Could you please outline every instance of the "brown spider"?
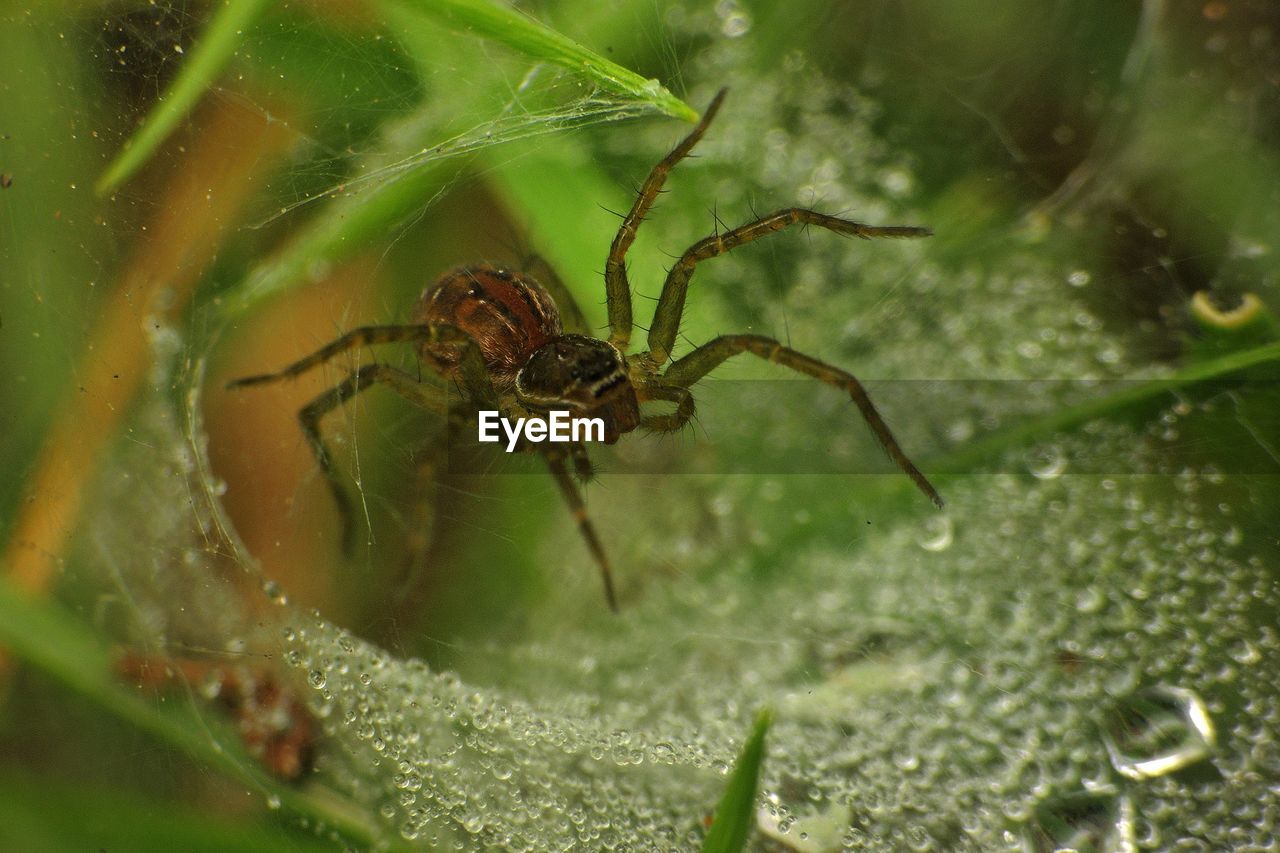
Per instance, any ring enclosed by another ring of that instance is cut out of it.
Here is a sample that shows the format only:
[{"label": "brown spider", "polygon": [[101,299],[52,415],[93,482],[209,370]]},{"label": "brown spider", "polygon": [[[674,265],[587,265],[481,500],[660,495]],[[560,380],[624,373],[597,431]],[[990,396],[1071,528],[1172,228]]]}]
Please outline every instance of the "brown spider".
[{"label": "brown spider", "polygon": [[[695,414],[691,387],[728,358],[746,352],[807,375],[847,392],[887,454],[939,508],[944,503],[930,482],[905,455],[855,376],[761,335],[743,334],[720,336],[669,364],[690,280],[697,264],[792,225],[812,225],[861,239],[929,237],[930,229],[910,226],[871,226],[800,208],[787,208],[699,241],[686,250],[667,275],[648,333],[647,350],[627,355],[633,327],[631,297],[624,257],[671,170],[703,136],[726,95],[720,90],[693,131],[653,168],[613,241],[604,273],[610,334],[606,341],[592,336],[569,292],[551,275],[545,287],[530,276],[485,264],[449,271],[421,294],[411,324],[360,327],[277,372],[234,380],[227,387],[254,385],[296,376],[353,348],[392,342],[415,342],[421,360],[442,376],[459,384],[464,396],[451,405],[438,388],[392,366],[376,363],[363,366],[299,411],[300,423],[332,490],[342,517],[347,548],[352,540],[352,512],[318,428],[321,417],[375,383],[384,383],[407,399],[457,423],[473,421],[480,410],[498,410],[506,417],[546,418],[553,410],[603,420],[605,444],[640,427],[657,433],[680,429]],[[608,605],[618,610],[609,563],[566,463],[571,461],[577,478],[585,483],[593,471],[583,444],[525,443],[516,449],[542,453],[602,574]],[[663,401],[674,404],[674,411],[641,415],[640,402]]]},{"label": "brown spider", "polygon": [[237,732],[251,756],[262,762],[271,773],[286,782],[298,782],[312,767],[318,736],[318,724],[294,689],[266,666],[238,665],[186,658],[171,660],[127,650],[113,664],[118,675],[152,691],[169,692],[183,685],[199,686],[200,694],[214,702],[236,724]]}]

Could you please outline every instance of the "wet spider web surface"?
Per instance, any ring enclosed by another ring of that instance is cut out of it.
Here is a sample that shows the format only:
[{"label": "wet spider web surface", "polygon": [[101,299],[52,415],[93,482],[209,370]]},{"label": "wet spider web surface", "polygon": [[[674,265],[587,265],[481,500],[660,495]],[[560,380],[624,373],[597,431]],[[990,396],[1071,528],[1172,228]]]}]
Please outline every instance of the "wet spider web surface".
[{"label": "wet spider web surface", "polygon": [[[262,657],[292,674],[323,729],[316,772],[302,786],[336,799],[367,833],[356,838],[313,820],[320,837],[375,846],[650,849],[696,848],[754,711],[776,709],[753,844],[768,849],[1219,848],[1268,844],[1280,815],[1270,781],[1280,770],[1276,556],[1263,521],[1275,502],[1268,410],[1247,387],[1166,396],[1140,418],[1088,419],[1064,432],[1005,446],[943,485],[949,508],[938,516],[892,477],[858,477],[857,422],[822,389],[764,380],[768,368],[735,364],[702,391],[697,435],[621,447],[588,500],[619,565],[630,567],[624,615],[606,612],[574,529],[545,491],[518,476],[493,519],[460,520],[540,577],[504,619],[451,633],[428,622],[402,627],[421,636],[378,643],[341,603],[290,585],[231,508],[241,484],[211,462],[215,396],[204,373],[234,329],[217,322],[217,302],[149,324],[149,384],[91,488],[62,593],[102,636],[158,653]],[[654,250],[632,267],[640,318],[660,278],[662,260],[714,226],[709,206],[732,224],[753,209],[804,203],[874,221],[914,221],[932,210],[940,244],[874,246],[806,233],[705,265],[690,297],[689,335],[741,330],[775,334],[876,379],[947,381],[886,383],[877,394],[904,443],[937,457],[1108,393],[1103,381],[1168,377],[1150,318],[1119,326],[1110,298],[1120,274],[1102,251],[1065,251],[1035,215],[947,243],[943,226],[964,227],[981,192],[949,223],[919,153],[888,141],[886,94],[871,69],[860,87],[838,82],[792,51],[764,75],[747,5],[673,6],[662,23],[700,46],[682,68],[698,106],[725,80],[734,85],[730,105],[651,223]],[[481,152],[564,123],[593,122],[594,95],[560,98],[563,79],[515,63],[503,78],[559,105],[508,125],[500,114],[441,133]],[[262,234],[348,190],[346,157],[308,156],[248,219]],[[359,456],[403,442],[405,429],[363,425],[358,414],[332,419],[371,519],[394,512],[402,497]],[[638,176],[678,132],[651,121],[591,136],[591,156]],[[376,605],[381,551],[372,550],[333,582],[339,597],[364,584]],[[1218,258],[1257,257],[1267,223],[1244,220]],[[373,142],[372,182],[405,183],[389,142]],[[552,157],[561,134],[485,169]],[[803,467],[818,453],[845,461],[851,473],[825,477]],[[303,144],[338,154],[364,139],[354,129],[343,147],[316,131]],[[195,689],[189,703],[210,719],[209,737],[235,747]],[[1249,285],[1275,305],[1274,277],[1262,263]],[[354,325],[343,294],[329,323]],[[388,241],[409,251],[415,238],[407,227]],[[394,313],[393,295],[379,295],[370,310]],[[768,450],[770,463],[723,471]],[[1141,279],[1146,263],[1127,258],[1119,267]],[[163,63],[142,75],[149,86],[163,81]],[[287,485],[304,503],[305,471]],[[287,523],[317,527],[301,508]],[[375,118],[399,108],[367,102]],[[371,266],[395,264],[384,247]]]}]

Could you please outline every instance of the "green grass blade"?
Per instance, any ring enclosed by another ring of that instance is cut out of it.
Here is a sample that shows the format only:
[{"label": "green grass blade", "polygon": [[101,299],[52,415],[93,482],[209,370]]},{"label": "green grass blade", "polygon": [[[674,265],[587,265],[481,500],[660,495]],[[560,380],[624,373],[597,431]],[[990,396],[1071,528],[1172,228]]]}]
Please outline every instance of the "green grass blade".
[{"label": "green grass blade", "polygon": [[[498,143],[542,135],[597,120],[605,113],[615,118],[627,112],[626,105],[599,105],[599,112],[552,110],[539,119],[520,118],[513,124],[485,124],[494,120],[492,114],[474,106],[485,101],[483,86],[495,93],[507,92],[508,84],[500,79],[477,86],[450,116],[452,127],[480,127],[486,132],[463,133],[447,140],[440,125],[443,108],[438,97],[384,129],[379,153],[366,156],[339,197],[333,198],[315,220],[302,228],[278,253],[258,266],[228,294],[222,306],[225,317],[234,318],[257,304],[304,281],[314,269],[339,262],[378,240],[423,209],[457,172],[457,164],[445,165],[446,160],[490,148]],[[415,6],[399,0],[387,0],[382,7],[404,50],[427,69],[466,60],[448,27],[463,28],[466,23],[442,23],[423,12],[427,0],[415,0]],[[526,43],[574,45],[569,40],[513,12],[493,7],[502,13],[478,30],[541,60],[551,48],[539,52]],[[612,87],[614,91],[632,94],[643,88],[642,99],[633,104],[666,110],[682,117],[697,117],[691,109],[633,73],[600,59],[599,63],[573,66],[575,72],[591,75],[604,64],[615,78],[620,75],[639,83]],[[453,0],[449,8],[480,6],[478,0]],[[513,39],[512,31],[536,33],[537,38]],[[579,56],[564,48],[557,56]],[[509,24],[512,17],[519,20],[519,26]],[[593,55],[580,48],[584,57]]]},{"label": "green grass blade", "polygon": [[1151,380],[1071,407],[1054,414],[1032,420],[969,443],[964,447],[926,463],[924,467],[931,473],[944,474],[970,473],[979,465],[1011,448],[1027,445],[1102,417],[1106,417],[1178,390],[1232,375],[1257,366],[1280,361],[1280,341],[1247,350],[1232,353],[1185,368],[1167,377]]},{"label": "green grass blade", "polygon": [[335,850],[333,844],[270,820],[250,820],[208,815],[205,810],[127,792],[113,787],[88,786],[5,769],[0,772],[0,803],[4,804],[1,834],[8,850],[36,851],[73,850],[127,850],[133,853],[167,853],[178,850],[188,853],[220,853],[231,849],[243,853],[274,853],[281,850],[316,853]]},{"label": "green grass blade", "polygon": [[371,844],[376,837],[374,822],[348,804],[322,794],[284,785],[245,755],[234,750],[234,737],[221,743],[211,738],[209,725],[190,703],[174,702],[157,705],[113,676],[112,650],[90,630],[52,601],[21,594],[9,581],[6,567],[0,567],[0,647],[106,710],[184,752],[196,760],[278,800],[283,807],[329,827],[354,843]]},{"label": "green grass blade", "polygon": [[765,738],[772,721],[772,713],[766,709],[758,714],[716,811],[715,819],[704,840],[701,850],[705,853],[737,853],[742,850],[755,823],[755,803],[761,770],[765,755]]},{"label": "green grass blade", "polygon": [[[515,156],[493,156],[486,159],[484,171],[488,181],[521,226],[527,230],[529,242],[569,288],[594,329],[607,328],[603,295],[602,264],[620,221],[609,210],[626,210],[633,199],[624,186],[609,178],[584,145],[570,138],[554,146],[522,146]],[[646,247],[640,246],[632,249],[632,266]],[[574,228],[564,228],[564,222],[575,222]]]},{"label": "green grass blade", "polygon": [[271,0],[228,0],[223,4],[215,4],[216,11],[189,58],[183,65],[177,77],[147,116],[142,125],[116,156],[96,184],[95,191],[104,195],[117,188],[147,162],[221,72],[239,44],[245,29],[249,28]]},{"label": "green grass blade", "polygon": [[699,113],[654,80],[645,78],[600,56],[577,42],[511,7],[489,0],[384,0],[382,7],[429,14],[453,29],[482,36],[503,44],[532,59],[565,67],[581,75],[607,91],[650,103],[665,114],[691,122],[697,122]]}]

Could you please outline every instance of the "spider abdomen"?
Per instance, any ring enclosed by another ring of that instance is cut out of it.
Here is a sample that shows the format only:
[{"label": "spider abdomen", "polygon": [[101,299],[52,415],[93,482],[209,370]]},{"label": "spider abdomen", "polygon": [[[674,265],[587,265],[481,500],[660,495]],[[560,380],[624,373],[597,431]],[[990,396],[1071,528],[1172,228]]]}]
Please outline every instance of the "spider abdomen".
[{"label": "spider abdomen", "polygon": [[[445,274],[422,293],[413,314],[414,323],[450,325],[464,331],[475,340],[495,385],[508,386],[535,350],[562,333],[562,321],[552,297],[535,279],[510,270],[487,265],[456,268]],[[422,359],[448,375],[457,368],[461,354],[459,345],[438,342],[421,344],[419,352]]]}]

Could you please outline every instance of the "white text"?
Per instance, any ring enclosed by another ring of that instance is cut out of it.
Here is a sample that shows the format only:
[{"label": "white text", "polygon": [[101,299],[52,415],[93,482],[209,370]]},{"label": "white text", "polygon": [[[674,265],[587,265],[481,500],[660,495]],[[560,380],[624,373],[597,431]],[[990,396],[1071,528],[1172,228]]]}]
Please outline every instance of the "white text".
[{"label": "white text", "polygon": [[604,441],[604,420],[600,418],[574,418],[566,411],[550,411],[545,418],[518,418],[513,422],[494,410],[481,410],[478,416],[478,440],[489,444],[502,441],[499,425],[507,440],[506,452],[515,452],[522,435],[528,442],[539,443],[544,441],[557,442]]}]

